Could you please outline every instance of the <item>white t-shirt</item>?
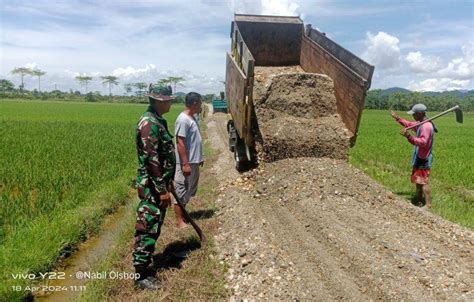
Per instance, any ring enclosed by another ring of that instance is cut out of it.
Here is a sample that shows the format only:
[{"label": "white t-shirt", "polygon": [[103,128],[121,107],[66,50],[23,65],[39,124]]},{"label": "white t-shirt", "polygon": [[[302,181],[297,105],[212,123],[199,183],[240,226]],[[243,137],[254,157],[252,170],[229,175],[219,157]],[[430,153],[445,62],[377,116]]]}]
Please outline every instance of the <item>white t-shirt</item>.
[{"label": "white t-shirt", "polygon": [[[177,117],[175,124],[175,132],[176,140],[178,136],[185,138],[185,146],[188,159],[189,163],[200,163],[203,161],[202,140],[197,122],[194,118],[183,112]],[[177,148],[176,149],[176,156],[177,164],[179,164],[180,160]]]}]

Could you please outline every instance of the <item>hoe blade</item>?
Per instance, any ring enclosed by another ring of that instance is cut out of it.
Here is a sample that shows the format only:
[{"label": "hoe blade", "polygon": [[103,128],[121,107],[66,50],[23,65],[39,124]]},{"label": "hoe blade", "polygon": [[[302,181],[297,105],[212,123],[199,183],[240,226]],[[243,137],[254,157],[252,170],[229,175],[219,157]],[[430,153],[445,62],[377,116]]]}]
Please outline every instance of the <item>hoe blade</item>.
[{"label": "hoe blade", "polygon": [[456,115],[456,121],[459,123],[463,123],[463,115],[462,111],[459,107],[454,110]]}]

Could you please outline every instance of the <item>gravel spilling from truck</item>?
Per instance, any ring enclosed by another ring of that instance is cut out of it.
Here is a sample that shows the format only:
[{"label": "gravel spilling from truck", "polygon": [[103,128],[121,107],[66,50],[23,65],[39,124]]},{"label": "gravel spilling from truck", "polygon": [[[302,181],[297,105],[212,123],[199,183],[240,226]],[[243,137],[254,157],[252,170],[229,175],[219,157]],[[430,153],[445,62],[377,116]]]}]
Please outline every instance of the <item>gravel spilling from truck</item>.
[{"label": "gravel spilling from truck", "polygon": [[346,159],[352,133],[346,128],[337,112],[333,81],[326,75],[310,73],[305,73],[300,66],[288,66],[284,67],[255,67],[254,93],[253,97],[259,130],[258,140],[263,150],[263,159],[270,162],[286,158],[305,157],[326,157],[340,159]]},{"label": "gravel spilling from truck", "polygon": [[474,235],[472,231],[446,221],[429,212],[416,208],[343,160],[324,158],[291,158],[268,163],[239,176],[232,167],[231,153],[227,151],[226,116],[214,116],[212,122],[208,123],[209,138],[212,145],[219,150],[219,158],[214,162],[213,171],[220,181],[218,205],[219,234],[214,238],[219,251],[218,260],[228,265],[227,284],[232,296],[231,301],[251,300],[272,301],[318,300],[325,301],[407,300],[412,301],[439,300],[472,301],[474,296],[472,267],[473,259]]}]

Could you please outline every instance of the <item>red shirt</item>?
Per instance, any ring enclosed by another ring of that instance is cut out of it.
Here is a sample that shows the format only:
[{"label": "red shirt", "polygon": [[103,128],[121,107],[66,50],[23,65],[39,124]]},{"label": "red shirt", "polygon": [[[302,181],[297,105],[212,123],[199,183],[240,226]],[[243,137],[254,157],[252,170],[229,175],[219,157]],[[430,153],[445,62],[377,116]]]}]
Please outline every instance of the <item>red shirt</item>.
[{"label": "red shirt", "polygon": [[[431,147],[433,142],[433,134],[434,130],[432,122],[427,122],[411,129],[416,133],[419,127],[419,135],[415,136],[410,136],[408,139],[409,142],[414,145],[419,147],[418,152],[418,157],[422,159],[426,159],[430,154]],[[397,121],[406,128],[414,125],[420,122],[415,121],[408,121],[402,118]]]}]

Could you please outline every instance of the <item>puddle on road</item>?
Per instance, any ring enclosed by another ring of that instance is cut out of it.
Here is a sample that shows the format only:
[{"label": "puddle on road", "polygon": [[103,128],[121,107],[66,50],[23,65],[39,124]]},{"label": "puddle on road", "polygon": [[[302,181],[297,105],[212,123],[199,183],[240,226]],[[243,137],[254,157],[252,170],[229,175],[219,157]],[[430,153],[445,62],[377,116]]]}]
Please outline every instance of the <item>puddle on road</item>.
[{"label": "puddle on road", "polygon": [[[105,218],[100,232],[79,245],[78,250],[65,260],[53,271],[62,274],[64,271],[64,279],[58,280],[57,279],[51,280],[46,284],[41,285],[46,286],[52,291],[40,292],[34,294],[34,301],[75,301],[81,292],[85,290],[87,279],[76,279],[77,272],[93,272],[99,260],[106,256],[107,252],[115,247],[118,237],[123,227],[123,221],[132,215],[133,207],[130,203],[121,207],[114,213]],[[132,199],[131,204],[136,202]]]}]

